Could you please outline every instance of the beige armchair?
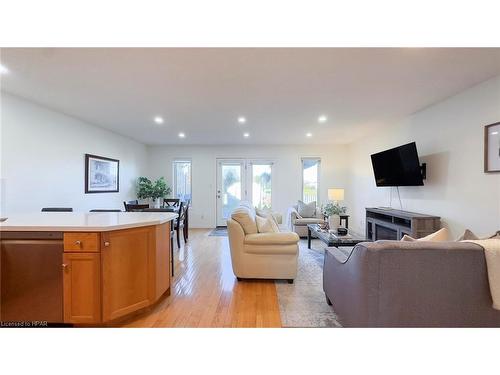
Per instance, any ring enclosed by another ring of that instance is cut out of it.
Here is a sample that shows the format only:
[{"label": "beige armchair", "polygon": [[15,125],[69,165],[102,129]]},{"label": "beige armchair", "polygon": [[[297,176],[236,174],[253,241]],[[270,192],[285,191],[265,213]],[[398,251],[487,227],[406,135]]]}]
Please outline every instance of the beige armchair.
[{"label": "beige armchair", "polygon": [[228,233],[233,271],[238,280],[247,278],[270,279],[286,279],[291,284],[297,275],[298,245],[299,238],[296,233],[288,232],[266,233],[258,233],[256,221],[256,216],[255,209],[243,201],[242,204],[233,211],[231,218],[227,220]]},{"label": "beige armchair", "polygon": [[324,222],[324,216],[321,211],[320,207],[317,207],[313,217],[304,217],[300,216],[297,210],[297,205],[293,205],[295,206],[290,207],[288,211],[287,220],[288,226],[290,230],[298,234],[299,237],[307,237],[308,233],[307,224],[318,224]]}]

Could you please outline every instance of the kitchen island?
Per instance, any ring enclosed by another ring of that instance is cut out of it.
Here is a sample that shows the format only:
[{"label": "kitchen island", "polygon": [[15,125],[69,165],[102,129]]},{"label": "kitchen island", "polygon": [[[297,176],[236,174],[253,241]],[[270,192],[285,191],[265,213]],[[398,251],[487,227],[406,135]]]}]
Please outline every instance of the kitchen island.
[{"label": "kitchen island", "polygon": [[22,322],[39,321],[43,322],[99,325],[119,319],[153,304],[161,297],[170,294],[171,278],[171,223],[178,215],[174,213],[113,212],[109,213],[44,213],[13,215],[0,224],[0,242],[1,296],[0,322]]}]

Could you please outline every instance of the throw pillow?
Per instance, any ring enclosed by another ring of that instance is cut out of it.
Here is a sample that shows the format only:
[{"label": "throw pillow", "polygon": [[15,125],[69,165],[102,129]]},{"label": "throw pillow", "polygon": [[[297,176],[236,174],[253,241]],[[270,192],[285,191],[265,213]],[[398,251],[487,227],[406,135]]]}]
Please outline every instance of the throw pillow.
[{"label": "throw pillow", "polygon": [[457,239],[457,241],[476,240],[496,239],[500,239],[500,231],[498,231],[491,235],[481,239],[471,231],[467,228],[462,235]]},{"label": "throw pillow", "polygon": [[462,235],[457,239],[457,241],[472,240],[477,240],[479,239],[473,232],[468,229],[466,229]]},{"label": "throw pillow", "polygon": [[307,204],[299,200],[298,203],[298,210],[297,210],[300,216],[304,218],[311,218],[315,216],[316,208],[316,202],[311,202]]},{"label": "throw pillow", "polygon": [[417,239],[412,238],[411,236],[406,235],[405,234],[401,240],[402,241],[428,241],[437,242],[448,241],[449,237],[449,232],[447,228],[443,228],[427,236]]},{"label": "throw pillow", "polygon": [[258,216],[256,216],[256,221],[259,234],[260,233],[270,233],[279,232],[279,229],[272,216],[265,218]]},{"label": "throw pillow", "polygon": [[270,212],[262,209],[260,209],[256,207],[255,206],[256,215],[257,215],[261,217],[266,218],[268,215],[269,217]]}]

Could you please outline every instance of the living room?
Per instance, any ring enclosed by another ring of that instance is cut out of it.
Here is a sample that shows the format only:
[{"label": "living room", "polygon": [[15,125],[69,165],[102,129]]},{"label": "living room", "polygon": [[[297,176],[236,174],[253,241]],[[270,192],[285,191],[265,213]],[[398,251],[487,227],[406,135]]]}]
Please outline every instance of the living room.
[{"label": "living room", "polygon": [[[61,335],[114,335],[115,328],[139,342],[151,334],[124,328],[154,328],[170,348],[195,344],[198,351],[240,346],[250,351],[256,344],[272,353],[277,344],[310,343],[294,356],[329,355],[314,340],[346,337],[345,350],[367,338],[362,347],[368,352],[380,342],[367,331],[347,328],[500,328],[500,298],[498,256],[500,252],[500,50],[497,46],[398,46],[306,44],[243,45],[195,44],[37,45],[8,43],[0,47],[0,325],[11,328],[60,328]],[[415,330],[376,330],[391,343],[399,332],[410,337]],[[220,330],[216,328],[254,328],[250,330]],[[181,331],[169,328],[197,328]]]}]

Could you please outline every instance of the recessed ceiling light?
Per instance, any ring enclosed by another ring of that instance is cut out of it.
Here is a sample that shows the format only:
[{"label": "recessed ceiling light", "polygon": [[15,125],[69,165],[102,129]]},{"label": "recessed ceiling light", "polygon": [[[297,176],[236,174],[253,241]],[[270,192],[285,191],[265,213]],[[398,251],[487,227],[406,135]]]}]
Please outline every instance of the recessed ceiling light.
[{"label": "recessed ceiling light", "polygon": [[244,124],[242,123],[246,123],[246,118],[244,117],[238,117],[238,122]]},{"label": "recessed ceiling light", "polygon": [[312,137],[312,133],[308,132],[307,134],[306,132],[306,137]]},{"label": "recessed ceiling light", "polygon": [[154,116],[154,122],[157,124],[162,124],[164,123],[164,119],[160,116],[156,116],[155,118]]},{"label": "recessed ceiling light", "polygon": [[324,115],[322,115],[318,117],[318,122],[321,123],[325,123],[327,121],[327,117]]},{"label": "recessed ceiling light", "polygon": [[0,64],[0,74],[5,74],[9,73],[9,70],[4,65]]},{"label": "recessed ceiling light", "polygon": [[246,138],[247,138],[251,135],[247,132],[246,132],[242,134],[244,135],[243,136]]},{"label": "recessed ceiling light", "polygon": [[498,135],[500,133],[497,131],[495,131],[490,134],[494,135]]},{"label": "recessed ceiling light", "polygon": [[179,138],[185,138],[185,133],[182,132],[178,134]]}]

